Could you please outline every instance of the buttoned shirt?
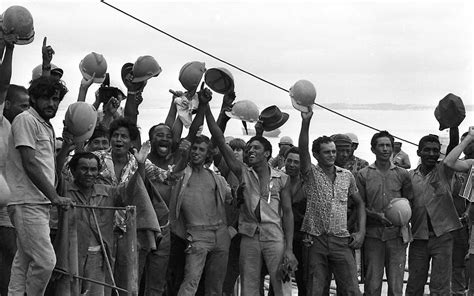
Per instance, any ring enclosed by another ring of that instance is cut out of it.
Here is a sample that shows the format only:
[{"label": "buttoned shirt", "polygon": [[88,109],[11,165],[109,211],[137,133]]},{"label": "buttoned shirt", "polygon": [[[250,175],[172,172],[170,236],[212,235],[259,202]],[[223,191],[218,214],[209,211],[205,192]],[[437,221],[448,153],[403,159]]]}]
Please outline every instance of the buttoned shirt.
[{"label": "buttoned shirt", "polygon": [[[0,173],[6,181],[6,161],[8,154],[8,143],[9,135],[11,131],[11,125],[9,121],[0,113]],[[0,226],[9,227],[13,227],[8,214],[6,206],[0,206]],[[3,103],[0,107],[0,112],[3,112]],[[7,198],[6,196],[2,196],[1,199]]]},{"label": "buttoned shirt", "polygon": [[[138,168],[138,163],[135,158],[131,153],[127,153],[128,161],[123,168],[118,179],[117,176],[116,177],[112,155],[110,148],[109,150],[104,150],[96,151],[92,152],[99,157],[101,166],[101,170],[99,174],[98,182],[104,184],[113,186],[117,186],[122,183],[127,182],[131,178]],[[115,220],[115,225],[121,229],[122,231],[126,231],[125,215],[125,211],[116,211]]]},{"label": "buttoned shirt", "polygon": [[21,156],[18,147],[22,146],[31,148],[36,152],[34,157],[46,179],[54,187],[56,179],[55,162],[55,136],[53,128],[49,121],[44,120],[36,111],[33,107],[16,116],[12,124],[8,142],[8,155],[6,163],[7,179],[11,192],[11,199],[9,205],[30,203],[28,204],[50,204],[50,200],[37,188],[28,176],[23,166]]},{"label": "buttoned shirt", "polygon": [[357,188],[354,177],[351,172],[345,169],[335,166],[335,172],[336,176],[334,182],[330,178],[322,169],[319,165],[312,164],[310,169],[303,176],[304,183],[303,187],[305,191],[307,199],[307,203],[306,212],[302,224],[301,231],[305,232],[311,235],[318,236],[324,234],[332,235],[338,237],[347,237],[350,235],[347,229],[347,204],[348,198],[357,192]]},{"label": "buttoned shirt", "polygon": [[429,238],[428,217],[429,217],[434,233],[437,237],[454,230],[461,228],[462,226],[458,218],[451,193],[451,179],[453,175],[453,171],[445,166],[443,163],[438,163],[435,168],[424,176],[420,170],[420,166],[410,172],[412,179],[414,194],[412,215],[411,219],[414,239],[422,239],[426,240]]},{"label": "buttoned shirt", "polygon": [[[245,184],[243,192],[244,198],[244,203],[241,207],[239,218],[239,233],[253,238],[258,231],[260,241],[282,241],[284,238],[281,215],[281,206],[280,193],[287,181],[288,177],[285,173],[269,167],[270,171],[270,178],[268,187],[265,190],[261,191],[260,181],[257,173],[250,167],[243,165],[242,170],[241,182]],[[255,213],[258,208],[259,218]]]},{"label": "buttoned shirt", "polygon": [[357,172],[361,170],[363,168],[369,166],[369,163],[366,161],[353,155],[344,166],[344,168],[352,172],[354,176],[355,176]]},{"label": "buttoned shirt", "polygon": [[[393,199],[403,197],[412,200],[413,196],[413,191],[410,176],[407,170],[394,165],[392,162],[390,168],[385,172],[378,169],[374,163],[358,172],[357,177],[357,184],[362,198],[365,203],[366,207],[382,214]],[[401,235],[401,231],[400,227],[394,226],[386,227],[379,221],[367,215],[366,237],[382,239],[380,240],[384,241],[396,238]]]}]

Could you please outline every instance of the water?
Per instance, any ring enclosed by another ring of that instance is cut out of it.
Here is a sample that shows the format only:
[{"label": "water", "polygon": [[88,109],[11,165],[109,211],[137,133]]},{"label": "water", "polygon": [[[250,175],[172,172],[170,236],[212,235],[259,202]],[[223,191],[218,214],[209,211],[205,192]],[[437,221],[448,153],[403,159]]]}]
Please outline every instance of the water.
[{"label": "water", "polygon": [[[430,109],[402,110],[373,110],[365,109],[361,110],[342,109],[337,111],[347,116],[379,129],[385,129],[394,135],[412,142],[417,143],[422,136],[430,133],[439,135],[442,142],[447,144],[449,135],[447,130],[440,132],[438,129],[439,125]],[[370,148],[370,140],[375,131],[320,108],[315,108],[310,128],[310,141],[322,135],[331,135],[337,133],[353,132],[359,137],[359,147],[355,154],[371,163],[375,160]],[[295,145],[297,145],[301,122],[300,112],[292,108],[280,109],[289,114],[289,120],[280,128],[281,132],[278,137],[269,137],[268,139],[273,145],[273,156],[277,155],[279,137],[287,135],[291,137]],[[165,120],[168,110],[164,108],[139,110],[138,124],[142,133],[142,139],[145,140],[150,127]],[[251,136],[243,135],[241,122],[232,118],[228,123],[225,135],[242,138],[247,141]],[[403,142],[402,148],[409,156],[413,168],[417,163],[416,146]],[[61,134],[65,110],[59,110],[52,122],[58,136]],[[474,125],[474,111],[467,111],[466,117],[460,127],[460,134],[468,130],[468,125]],[[213,109],[213,113],[216,118],[220,109]],[[210,135],[206,125],[204,131],[204,135]],[[182,136],[186,136],[188,130],[184,129]],[[248,129],[253,129],[253,124],[248,124]]]}]

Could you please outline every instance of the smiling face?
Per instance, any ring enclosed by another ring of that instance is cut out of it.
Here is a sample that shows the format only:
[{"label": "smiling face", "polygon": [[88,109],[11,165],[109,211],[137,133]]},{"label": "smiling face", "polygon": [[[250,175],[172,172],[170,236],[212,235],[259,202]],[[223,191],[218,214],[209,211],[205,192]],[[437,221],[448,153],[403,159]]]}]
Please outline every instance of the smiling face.
[{"label": "smiling face", "polygon": [[108,138],[104,136],[102,137],[97,137],[91,140],[87,145],[87,151],[93,152],[94,151],[105,150],[109,148],[110,147],[110,143]]},{"label": "smiling face", "polygon": [[425,167],[431,168],[435,166],[440,156],[440,144],[436,142],[426,142],[418,149],[417,154],[420,157],[422,165],[427,166]]},{"label": "smiling face", "polygon": [[171,152],[172,142],[172,133],[169,127],[165,125],[159,125],[154,128],[151,139],[150,138],[151,144],[151,153],[156,155],[160,157],[164,157],[168,156]]},{"label": "smiling face", "polygon": [[205,163],[209,150],[209,144],[205,143],[206,142],[203,142],[199,143],[195,143],[191,146],[190,161],[191,165],[194,166],[201,166]]},{"label": "smiling face", "polygon": [[263,144],[256,140],[255,140],[251,142],[250,142],[247,147],[247,159],[249,166],[253,166],[260,163],[268,161],[269,151],[265,151],[264,148]]},{"label": "smiling face", "polygon": [[318,162],[318,166],[326,168],[333,166],[335,164],[336,154],[336,146],[334,142],[330,142],[328,143],[321,143],[320,146],[319,152],[313,152],[313,155]]},{"label": "smiling face", "polygon": [[80,158],[75,169],[71,171],[74,178],[74,181],[79,188],[87,189],[92,187],[97,177],[99,172],[97,160],[94,158]]},{"label": "smiling face", "polygon": [[120,127],[112,133],[110,141],[110,145],[112,149],[112,153],[114,154],[121,155],[125,154],[130,150],[132,143],[128,129],[124,127]]},{"label": "smiling face", "polygon": [[381,161],[389,161],[391,157],[393,149],[392,143],[388,137],[381,137],[377,138],[375,147],[371,148],[372,152],[376,155],[376,160]]}]

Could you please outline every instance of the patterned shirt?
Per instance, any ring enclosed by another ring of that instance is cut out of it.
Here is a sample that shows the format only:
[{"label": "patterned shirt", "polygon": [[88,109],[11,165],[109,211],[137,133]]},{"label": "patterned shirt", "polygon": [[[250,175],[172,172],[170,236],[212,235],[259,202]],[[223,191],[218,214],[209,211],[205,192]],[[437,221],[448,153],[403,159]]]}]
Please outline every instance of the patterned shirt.
[{"label": "patterned shirt", "polygon": [[365,167],[369,166],[369,163],[363,159],[357,157],[353,155],[344,166],[344,168],[348,170],[355,175],[356,175],[356,173]]},{"label": "patterned shirt", "polygon": [[304,183],[303,187],[307,197],[307,206],[301,229],[302,231],[315,236],[326,234],[333,235],[339,237],[347,237],[350,235],[347,229],[347,204],[348,198],[358,191],[354,177],[350,171],[339,167],[335,166],[336,176],[334,182],[327,176],[319,165],[312,165],[310,170],[303,176]]},{"label": "patterned shirt", "polygon": [[[92,152],[100,158],[101,171],[99,172],[98,183],[102,183],[107,185],[116,186],[120,184],[128,181],[138,169],[138,163],[133,155],[130,153],[127,154],[128,160],[127,164],[123,168],[120,175],[120,179],[118,179],[115,173],[111,150],[103,150]],[[115,220],[115,225],[123,231],[126,231],[125,215],[125,211],[116,211]]]}]

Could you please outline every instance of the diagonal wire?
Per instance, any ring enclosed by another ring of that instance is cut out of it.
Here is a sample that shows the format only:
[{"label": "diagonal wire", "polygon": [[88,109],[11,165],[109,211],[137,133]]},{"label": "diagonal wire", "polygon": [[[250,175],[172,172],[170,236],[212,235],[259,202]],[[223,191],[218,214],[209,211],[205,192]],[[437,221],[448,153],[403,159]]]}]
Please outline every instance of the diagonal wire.
[{"label": "diagonal wire", "polygon": [[[175,40],[204,54],[229,66],[246,74],[259,80],[272,86],[285,92],[289,93],[290,91],[270,81],[248,71],[234,64],[222,59],[211,53],[189,43],[167,32],[162,30],[127,12],[111,4],[106,2],[105,0],[101,0],[101,4],[102,3],[119,12],[149,27]],[[382,130],[348,116],[336,111],[317,103],[313,103],[317,106],[323,109],[349,120],[373,130],[378,132]],[[418,147],[418,144],[406,139],[393,135],[393,137],[400,140]]]}]

